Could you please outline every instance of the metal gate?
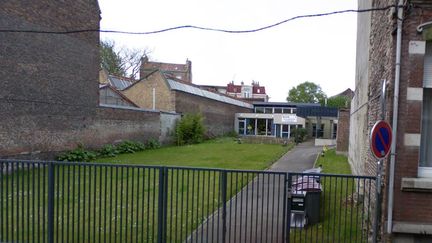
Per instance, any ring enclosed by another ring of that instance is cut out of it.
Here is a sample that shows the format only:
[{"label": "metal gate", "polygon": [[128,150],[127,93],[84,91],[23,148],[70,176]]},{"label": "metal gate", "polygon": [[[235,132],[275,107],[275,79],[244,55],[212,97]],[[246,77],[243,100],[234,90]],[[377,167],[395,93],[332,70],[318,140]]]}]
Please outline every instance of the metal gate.
[{"label": "metal gate", "polygon": [[0,242],[115,242],[119,241],[132,242],[368,242],[371,235],[376,195],[376,177],[360,176],[295,173],[284,172],[231,170],[113,164],[27,161],[0,161]]}]

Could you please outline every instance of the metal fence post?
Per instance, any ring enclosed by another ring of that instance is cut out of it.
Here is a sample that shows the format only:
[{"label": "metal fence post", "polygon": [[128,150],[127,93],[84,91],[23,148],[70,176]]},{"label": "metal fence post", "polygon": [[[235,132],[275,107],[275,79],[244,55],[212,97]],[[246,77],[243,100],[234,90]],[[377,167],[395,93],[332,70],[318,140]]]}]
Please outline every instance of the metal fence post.
[{"label": "metal fence post", "polygon": [[221,174],[221,178],[222,194],[221,196],[223,205],[222,210],[222,242],[225,243],[226,241],[227,222],[226,221],[226,213],[227,189],[227,173],[226,171],[222,171]]},{"label": "metal fence post", "polygon": [[284,184],[283,189],[284,187],[283,194],[283,216],[284,214],[283,221],[282,226],[283,226],[282,230],[282,234],[285,241],[286,242],[290,242],[290,237],[291,217],[291,192],[292,176],[289,172],[284,175]]},{"label": "metal fence post", "polygon": [[54,184],[55,180],[54,175],[54,164],[52,163],[48,163],[48,201],[47,206],[48,204],[47,215],[48,213],[47,218],[48,228],[47,226],[48,234],[48,241],[49,243],[53,243],[54,241]]},{"label": "metal fence post", "polygon": [[167,179],[166,171],[166,167],[160,167],[159,170],[159,180],[158,191],[159,189],[158,196],[158,226],[157,228],[158,232],[157,241],[158,243],[162,243],[166,242],[166,202],[165,202],[167,190],[166,192],[166,177]]},{"label": "metal fence post", "polygon": [[371,240],[375,243],[378,242],[378,235],[380,231],[381,210],[381,183],[382,178],[381,174],[382,170],[382,160],[379,160],[378,163],[376,183],[375,187],[376,191],[375,196],[375,216],[373,224],[374,223],[373,228],[374,226],[373,235],[373,240]]}]

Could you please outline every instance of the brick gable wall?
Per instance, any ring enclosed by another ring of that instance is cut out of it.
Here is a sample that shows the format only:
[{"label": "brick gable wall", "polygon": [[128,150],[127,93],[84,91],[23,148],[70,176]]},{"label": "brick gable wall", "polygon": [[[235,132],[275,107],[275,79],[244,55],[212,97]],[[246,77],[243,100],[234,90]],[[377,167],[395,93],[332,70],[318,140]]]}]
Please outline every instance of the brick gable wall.
[{"label": "brick gable wall", "polygon": [[174,98],[172,94],[170,89],[162,76],[161,72],[154,72],[145,79],[122,91],[123,94],[139,106],[140,108],[151,109],[153,108],[153,87],[155,90],[155,107],[157,110],[170,111],[172,112],[175,111],[175,107]]}]

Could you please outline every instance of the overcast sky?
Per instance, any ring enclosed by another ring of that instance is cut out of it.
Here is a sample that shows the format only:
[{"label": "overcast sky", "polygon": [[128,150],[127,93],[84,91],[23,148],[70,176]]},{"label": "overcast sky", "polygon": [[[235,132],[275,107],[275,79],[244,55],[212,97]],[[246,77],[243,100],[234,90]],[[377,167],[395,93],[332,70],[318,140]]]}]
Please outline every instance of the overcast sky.
[{"label": "overcast sky", "polygon": [[[136,35],[101,34],[101,39],[113,39],[118,45],[133,48],[148,48],[152,50],[150,58],[160,62],[185,63],[186,59],[192,60],[193,82],[197,84],[224,85],[233,80],[238,84],[242,81],[249,84],[254,80],[265,86],[271,101],[285,101],[289,89],[305,81],[311,81],[319,84],[327,95],[331,96],[350,88],[354,90],[355,68],[356,24],[357,15],[353,12],[331,16],[296,20],[261,32],[245,34],[229,34],[187,29],[173,31],[161,34],[134,36]],[[191,25],[238,30],[257,28],[299,15],[310,14],[357,8],[357,0],[305,0],[299,1],[285,0],[168,0],[145,1],[141,0],[99,0],[102,15],[101,29],[132,31],[149,31],[181,25]]]}]

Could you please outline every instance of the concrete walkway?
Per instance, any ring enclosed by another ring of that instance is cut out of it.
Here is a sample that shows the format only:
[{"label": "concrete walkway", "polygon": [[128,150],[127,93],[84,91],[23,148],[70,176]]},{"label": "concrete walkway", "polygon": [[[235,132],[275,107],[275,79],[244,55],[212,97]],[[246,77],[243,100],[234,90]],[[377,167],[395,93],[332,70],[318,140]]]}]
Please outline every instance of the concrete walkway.
[{"label": "concrete walkway", "polygon": [[[284,202],[283,193],[285,179],[284,174],[272,173],[260,174],[256,173],[254,179],[248,184],[236,195],[227,202],[226,209],[226,221],[227,221],[225,238],[227,242],[283,242],[283,225],[285,218],[283,207]],[[308,141],[298,145],[279,159],[269,170],[275,172],[300,172],[304,170],[312,168],[317,156],[321,151],[323,147],[315,147],[312,141]],[[187,242],[222,242],[222,208],[212,215],[194,232],[189,237]]]},{"label": "concrete walkway", "polygon": [[276,162],[271,166],[270,171],[297,172],[301,172],[307,169],[312,168],[316,159],[318,154],[322,151],[322,147],[318,146],[314,146],[314,140],[310,140],[300,144],[284,155]]}]

